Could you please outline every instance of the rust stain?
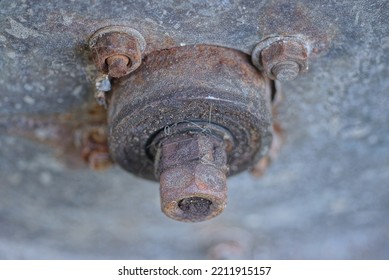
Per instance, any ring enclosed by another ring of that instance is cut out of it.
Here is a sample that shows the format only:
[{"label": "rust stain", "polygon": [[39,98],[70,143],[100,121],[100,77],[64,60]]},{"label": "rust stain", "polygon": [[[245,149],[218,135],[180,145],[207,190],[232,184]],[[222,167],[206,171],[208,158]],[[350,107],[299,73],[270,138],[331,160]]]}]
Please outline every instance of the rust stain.
[{"label": "rust stain", "polygon": [[112,161],[109,155],[106,129],[107,125],[106,116],[106,111],[95,103],[68,113],[45,115],[43,114],[18,116],[10,119],[8,118],[6,122],[1,120],[5,133],[9,135],[23,137],[52,147],[59,159],[65,163],[70,168],[82,168],[87,165],[94,170],[102,170],[112,166]]},{"label": "rust stain", "polygon": [[301,35],[310,42],[311,48],[311,55],[316,56],[323,55],[328,51],[332,41],[338,32],[337,26],[324,15],[320,13],[320,9],[313,9],[304,3],[285,0],[277,0],[275,1],[269,1],[261,12],[261,16],[259,19],[259,24],[261,37],[264,38],[276,35],[286,36],[295,35]]},{"label": "rust stain", "polygon": [[273,87],[274,93],[273,91],[272,110],[273,122],[272,126],[273,134],[272,143],[271,143],[269,152],[266,156],[261,159],[250,169],[250,173],[255,177],[259,177],[263,176],[266,172],[270,164],[276,160],[282,147],[286,140],[285,132],[280,122],[277,121],[278,109],[281,105],[283,101],[283,93],[279,85],[276,91],[276,87]]}]

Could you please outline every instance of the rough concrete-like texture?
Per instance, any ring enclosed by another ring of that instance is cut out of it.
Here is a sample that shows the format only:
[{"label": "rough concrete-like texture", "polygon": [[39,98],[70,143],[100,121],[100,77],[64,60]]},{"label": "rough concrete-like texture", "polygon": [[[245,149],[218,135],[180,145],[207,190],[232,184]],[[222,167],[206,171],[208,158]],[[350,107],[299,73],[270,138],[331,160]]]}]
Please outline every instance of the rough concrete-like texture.
[{"label": "rough concrete-like texture", "polygon": [[[67,259],[166,259],[242,258],[299,259],[389,259],[389,40],[389,3],[385,1],[275,1],[210,1],[6,1],[0,3],[0,259]],[[244,173],[229,179],[229,205],[224,213],[213,220],[197,224],[183,224],[168,219],[160,211],[158,184],[136,178],[117,167],[102,173],[66,167],[50,147],[10,134],[7,123],[27,114],[63,113],[89,102],[92,91],[91,74],[93,70],[85,52],[86,41],[93,31],[108,24],[127,24],[141,31],[148,43],[147,51],[186,44],[206,43],[231,47],[248,53],[262,37],[277,33],[303,34],[311,41],[316,53],[307,74],[283,85],[285,97],[278,116],[286,132],[287,140],[277,160],[271,166],[264,177],[258,179]]]}]

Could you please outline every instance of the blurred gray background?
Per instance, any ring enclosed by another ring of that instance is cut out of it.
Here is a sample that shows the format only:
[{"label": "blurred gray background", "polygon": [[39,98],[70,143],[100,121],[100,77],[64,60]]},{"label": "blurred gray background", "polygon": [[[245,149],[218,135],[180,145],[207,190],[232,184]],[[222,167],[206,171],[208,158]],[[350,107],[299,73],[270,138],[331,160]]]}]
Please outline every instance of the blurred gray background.
[{"label": "blurred gray background", "polygon": [[[17,1],[0,0],[0,259],[270,259],[389,259],[389,41],[388,1],[225,1],[79,1]],[[116,167],[100,173],[84,168],[71,168],[56,156],[55,149],[12,133],[10,127],[16,126],[32,128],[18,121],[23,116],[65,113],[91,101],[93,85],[88,72],[89,63],[82,54],[91,33],[100,26],[125,23],[141,31],[152,49],[184,44],[207,43],[235,48],[248,53],[264,35],[283,30],[289,34],[301,33],[321,37],[315,44],[324,50],[311,61],[308,73],[283,86],[284,98],[277,117],[285,131],[286,141],[279,155],[262,178],[255,178],[246,172],[229,179],[229,203],[223,214],[213,220],[196,224],[184,224],[169,219],[160,212],[158,184],[135,177]]]}]

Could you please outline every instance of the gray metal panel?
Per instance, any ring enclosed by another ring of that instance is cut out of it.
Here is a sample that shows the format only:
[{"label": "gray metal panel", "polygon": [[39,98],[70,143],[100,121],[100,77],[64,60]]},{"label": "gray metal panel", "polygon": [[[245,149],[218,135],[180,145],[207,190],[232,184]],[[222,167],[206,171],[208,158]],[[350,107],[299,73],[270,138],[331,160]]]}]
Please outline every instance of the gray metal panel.
[{"label": "gray metal panel", "polygon": [[[300,258],[389,258],[389,109],[389,32],[388,1],[212,1],[83,1],[78,2],[52,1],[0,1],[0,149],[0,258],[6,258],[212,258],[266,258],[277,259]],[[184,44],[206,43],[236,48],[248,53],[262,37],[278,33],[306,35],[318,52],[306,75],[284,85],[285,98],[278,116],[286,132],[287,140],[278,158],[260,180],[244,173],[229,180],[229,206],[221,216],[211,221],[198,224],[181,224],[165,218],[159,209],[158,185],[126,174],[117,167],[103,173],[67,168],[50,148],[24,139],[7,135],[4,129],[9,121],[27,113],[67,112],[70,108],[79,108],[92,94],[93,69],[85,54],[88,36],[95,30],[107,24],[128,24],[142,32],[148,43],[147,51]]]}]

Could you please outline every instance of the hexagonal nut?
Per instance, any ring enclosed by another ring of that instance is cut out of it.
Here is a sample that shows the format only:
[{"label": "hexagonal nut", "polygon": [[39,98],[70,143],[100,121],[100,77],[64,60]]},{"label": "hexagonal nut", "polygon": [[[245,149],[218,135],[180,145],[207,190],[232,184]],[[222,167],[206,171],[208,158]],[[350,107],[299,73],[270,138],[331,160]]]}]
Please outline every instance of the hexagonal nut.
[{"label": "hexagonal nut", "polygon": [[192,162],[187,164],[175,166],[162,172],[160,179],[160,184],[161,206],[163,212],[169,217],[178,221],[191,222],[198,222],[210,219],[220,214],[226,206],[227,200],[227,193],[226,176],[225,172],[212,165],[205,164],[198,162]]},{"label": "hexagonal nut", "polygon": [[[273,79],[284,80],[289,80],[293,79],[300,73],[307,71],[308,67],[307,61],[308,57],[307,51],[305,47],[297,42],[293,41],[287,41],[283,40],[275,42],[266,48],[263,49],[261,53],[261,62],[263,69],[268,77]],[[280,78],[277,76],[280,75]]]},{"label": "hexagonal nut", "polygon": [[102,73],[109,74],[108,62],[107,64],[109,58],[114,57],[120,55],[128,58],[129,60],[125,74],[126,75],[133,71],[139,67],[141,63],[142,54],[138,43],[136,38],[132,37],[127,34],[118,32],[104,33],[96,42],[96,43],[92,48],[95,65]]},{"label": "hexagonal nut", "polygon": [[165,140],[162,144],[160,154],[161,159],[158,163],[158,171],[159,173],[176,165],[185,164],[188,162],[201,160],[203,162],[207,162],[219,167],[224,167],[226,160],[225,144],[218,138],[200,134],[179,135]]},{"label": "hexagonal nut", "polygon": [[142,54],[146,46],[146,42],[140,33],[132,28],[121,26],[110,26],[101,29],[94,33],[89,42],[89,45],[92,52],[93,58],[97,69],[104,74],[108,74],[113,77],[118,78],[122,77],[136,70],[141,64],[142,58]]}]

